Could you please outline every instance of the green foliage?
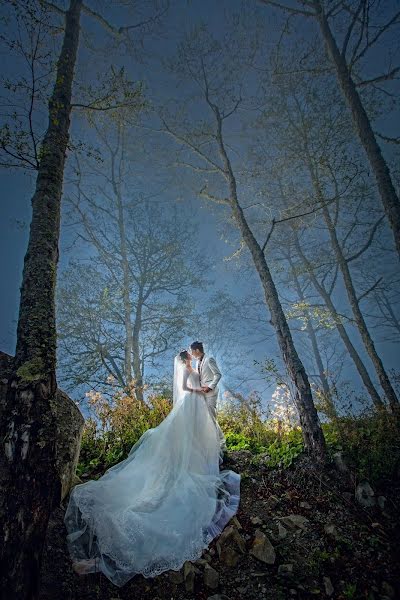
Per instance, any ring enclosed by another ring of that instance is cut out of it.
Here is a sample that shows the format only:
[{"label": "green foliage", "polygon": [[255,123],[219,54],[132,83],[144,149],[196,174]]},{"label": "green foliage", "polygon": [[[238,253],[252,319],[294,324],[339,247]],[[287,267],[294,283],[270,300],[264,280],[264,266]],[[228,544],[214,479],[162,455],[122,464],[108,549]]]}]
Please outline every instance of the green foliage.
[{"label": "green foliage", "polygon": [[[157,426],[167,415],[172,407],[170,401],[160,394],[149,395],[147,403],[137,401],[132,390],[117,394],[110,402],[97,392],[89,393],[89,404],[94,414],[85,424],[77,475],[87,474],[93,477],[124,459],[132,447],[146,430]],[[373,484],[383,479],[393,477],[400,461],[399,426],[389,413],[338,417],[322,424],[329,456],[340,450],[344,452],[346,460],[357,479],[366,478]],[[228,451],[247,450],[253,454],[252,462],[256,464],[261,461],[270,468],[289,468],[304,451],[301,428],[297,426],[283,427],[279,420],[264,417],[259,397],[255,394],[246,399],[239,396],[231,397],[219,411],[218,419],[225,435]]]},{"label": "green foliage", "polygon": [[356,471],[358,479],[366,479],[371,483],[393,478],[400,463],[400,431],[399,422],[390,414],[386,412],[374,413],[370,412],[357,417],[348,416],[337,419],[335,424],[331,425],[332,435],[336,436],[337,444],[345,453],[349,462]]}]

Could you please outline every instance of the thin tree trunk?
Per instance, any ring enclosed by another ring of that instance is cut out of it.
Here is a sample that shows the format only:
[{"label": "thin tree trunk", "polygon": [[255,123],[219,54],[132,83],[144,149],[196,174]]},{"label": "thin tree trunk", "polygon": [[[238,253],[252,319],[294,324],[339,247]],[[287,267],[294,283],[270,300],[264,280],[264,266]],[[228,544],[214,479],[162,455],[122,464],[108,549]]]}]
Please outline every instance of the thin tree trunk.
[{"label": "thin tree trunk", "polygon": [[355,129],[366,153],[377,183],[382,202],[393,233],[397,251],[400,257],[400,202],[393,184],[388,166],[382,154],[363,104],[353,80],[344,55],[340,52],[331,30],[320,0],[315,0],[314,5],[316,12],[316,17],[331,60],[335,67],[339,83],[346,101],[350,109]]},{"label": "thin tree trunk", "polygon": [[55,86],[49,104],[49,124],[43,143],[43,155],[40,162],[35,191],[32,201],[32,218],[28,248],[25,258],[20,304],[14,374],[10,381],[0,429],[2,448],[0,455],[0,479],[1,489],[0,520],[1,586],[2,598],[9,600],[30,600],[38,597],[39,569],[47,523],[58,490],[55,471],[55,443],[58,425],[53,421],[50,402],[57,388],[55,369],[56,362],[55,291],[60,221],[60,208],[65,158],[69,136],[72,86],[79,39],[79,25],[82,0],[71,0],[66,16],[64,40],[58,62]]},{"label": "thin tree trunk", "polygon": [[302,429],[305,447],[317,461],[324,462],[326,458],[326,449],[325,440],[313,400],[310,384],[304,367],[296,351],[288,324],[278,296],[277,290],[275,285],[262,249],[251,231],[238,200],[236,182],[228,155],[225,149],[222,132],[222,119],[217,107],[212,105],[217,121],[217,139],[220,156],[224,166],[225,176],[229,186],[229,203],[235,220],[246,244],[250,251],[264,290],[266,302],[271,315],[271,322],[277,334],[278,342],[284,362],[295,387],[295,401]]},{"label": "thin tree trunk", "polygon": [[377,409],[381,410],[385,408],[384,404],[377,391],[360,356],[351,341],[343,324],[342,323],[330,296],[322,284],[318,280],[310,262],[306,257],[302,249],[298,239],[297,233],[293,230],[293,237],[296,249],[306,269],[312,283],[314,287],[324,301],[335,323],[338,332],[349,354],[352,359],[364,385]]},{"label": "thin tree trunk", "polygon": [[[316,333],[314,329],[309,311],[304,309],[304,314],[306,321],[306,329],[312,348],[324,397],[330,417],[333,419],[337,417],[337,412],[332,397],[328,381],[323,364],[322,358],[319,349]],[[289,263],[291,267],[293,279],[299,300],[305,304],[306,300],[298,278],[291,258],[289,257]]]},{"label": "thin tree trunk", "polygon": [[140,288],[137,303],[135,320],[134,322],[132,336],[133,360],[133,369],[136,385],[135,391],[136,397],[140,402],[144,402],[143,395],[143,387],[142,364],[140,353],[140,334],[142,323],[142,314],[143,302],[142,291]]},{"label": "thin tree trunk", "polygon": [[[123,296],[125,334],[125,354],[124,358],[125,372],[125,380],[128,387],[132,382],[133,378],[132,373],[132,368],[133,346],[132,342],[133,336],[133,331],[131,319],[132,317],[132,308],[130,296],[131,290],[131,283],[128,254],[127,250],[123,203],[121,197],[120,180],[117,185],[115,174],[115,157],[112,152],[111,170],[112,168],[112,183],[117,202],[118,218],[118,223],[120,242],[121,263],[123,274],[123,288],[122,292]],[[122,146],[122,153],[123,155],[124,145],[123,132],[119,123],[118,128],[118,133]]]},{"label": "thin tree trunk", "polygon": [[399,411],[400,407],[398,399],[383,365],[382,361],[376,350],[375,346],[360,308],[359,303],[352,279],[348,263],[343,254],[341,246],[338,239],[336,229],[332,219],[317,176],[314,169],[306,147],[306,157],[311,178],[314,189],[321,206],[324,219],[328,230],[335,256],[341,271],[347,294],[354,318],[365,348],[373,364],[382,388],[393,412]]},{"label": "thin tree trunk", "polygon": [[350,271],[348,264],[343,254],[337,238],[336,231],[328,209],[324,204],[323,212],[331,238],[332,245],[341,270],[348,297],[357,326],[367,352],[370,357],[373,364],[382,388],[388,401],[392,411],[395,412],[400,409],[399,401],[389,379],[380,357],[377,352],[358,302],[357,295],[354,288]]}]

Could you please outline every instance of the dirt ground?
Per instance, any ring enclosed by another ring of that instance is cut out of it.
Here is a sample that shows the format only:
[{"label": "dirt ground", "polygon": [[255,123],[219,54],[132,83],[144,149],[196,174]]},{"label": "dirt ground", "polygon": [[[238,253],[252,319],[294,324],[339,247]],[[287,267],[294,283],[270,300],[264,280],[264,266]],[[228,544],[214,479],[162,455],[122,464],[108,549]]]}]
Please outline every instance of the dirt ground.
[{"label": "dirt ground", "polygon": [[398,575],[400,571],[400,480],[385,483],[375,494],[372,507],[363,508],[355,497],[355,489],[332,467],[321,473],[315,470],[307,457],[302,457],[288,469],[269,469],[266,464],[254,464],[250,452],[231,452],[226,466],[241,473],[241,504],[237,516],[196,563],[186,563],[180,572],[167,572],[153,579],[136,576],[121,588],[115,587],[101,574],[79,576],[73,572],[66,545],[63,518],[65,505],[55,511],[49,525],[41,578],[41,600],[226,600],[259,599],[276,600],[318,598],[384,600],[400,597]]}]

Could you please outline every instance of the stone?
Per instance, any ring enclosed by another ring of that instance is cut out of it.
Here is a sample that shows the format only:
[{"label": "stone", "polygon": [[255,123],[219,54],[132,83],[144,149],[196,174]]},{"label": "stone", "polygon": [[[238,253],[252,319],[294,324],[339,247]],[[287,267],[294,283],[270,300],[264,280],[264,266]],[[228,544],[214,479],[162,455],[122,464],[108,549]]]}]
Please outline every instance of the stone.
[{"label": "stone", "polygon": [[251,523],[254,525],[262,525],[263,523],[262,519],[258,516],[254,516],[250,518]]},{"label": "stone", "polygon": [[271,511],[279,504],[280,500],[276,496],[272,495],[266,500],[265,504],[267,509],[267,510]]},{"label": "stone", "polygon": [[280,520],[290,529],[298,529],[305,530],[309,521],[309,519],[301,515],[293,514],[284,517],[280,517]]},{"label": "stone", "polygon": [[396,594],[395,590],[392,585],[387,582],[388,581],[383,581],[382,584],[382,591],[389,599],[395,598]]},{"label": "stone", "polygon": [[368,481],[364,480],[358,484],[355,493],[355,497],[359,504],[365,508],[369,508],[376,505],[375,495],[373,490]]},{"label": "stone", "polygon": [[380,495],[377,499],[377,503],[380,509],[383,510],[384,510],[386,501],[386,498],[384,496]]},{"label": "stone", "polygon": [[204,584],[208,587],[212,589],[216,589],[218,587],[219,583],[219,574],[214,568],[207,564],[206,565],[204,571]]},{"label": "stone", "polygon": [[338,451],[333,454],[333,459],[335,466],[338,471],[344,475],[348,475],[349,471],[349,469],[345,461],[344,454],[342,451]]},{"label": "stone", "polygon": [[288,563],[286,564],[282,564],[278,566],[278,575],[288,576],[292,574],[293,572],[293,565],[292,563]]},{"label": "stone", "polygon": [[276,554],[273,546],[268,538],[261,530],[257,529],[255,533],[255,537],[253,543],[250,553],[253,556],[257,559],[267,564],[274,564],[276,559]]},{"label": "stone", "polygon": [[285,527],[279,522],[278,523],[278,531],[277,536],[278,540],[283,540],[287,535],[287,531]]},{"label": "stone", "polygon": [[194,582],[196,573],[197,574],[201,572],[189,561],[185,561],[183,568],[183,574],[185,585],[186,591],[190,592],[194,592]]},{"label": "stone", "polygon": [[331,581],[330,577],[326,576],[324,576],[323,579],[324,586],[325,588],[325,592],[327,596],[331,596],[334,592],[334,588]]},{"label": "stone", "polygon": [[236,516],[234,516],[231,521],[232,525],[237,528],[240,532],[243,528],[238,519]]},{"label": "stone", "polygon": [[206,599],[209,600],[230,600],[229,597],[223,594],[216,594],[211,596],[210,596]]},{"label": "stone", "polygon": [[208,565],[209,560],[208,562],[205,558],[200,558],[195,561],[194,562],[193,564],[198,567],[203,567],[207,565]]},{"label": "stone", "polygon": [[308,502],[304,501],[303,501],[301,502],[300,502],[299,506],[302,508],[309,510],[312,508],[310,504]]},{"label": "stone", "polygon": [[223,548],[220,555],[220,561],[229,567],[235,567],[239,561],[241,556],[235,549],[229,546]]},{"label": "stone", "polygon": [[170,571],[169,574],[169,578],[171,582],[172,583],[176,585],[183,583],[184,579],[184,575],[182,570],[178,571]]},{"label": "stone", "polygon": [[336,527],[334,524],[325,524],[324,529],[325,533],[329,536],[333,537],[333,538],[337,539],[340,537]]}]

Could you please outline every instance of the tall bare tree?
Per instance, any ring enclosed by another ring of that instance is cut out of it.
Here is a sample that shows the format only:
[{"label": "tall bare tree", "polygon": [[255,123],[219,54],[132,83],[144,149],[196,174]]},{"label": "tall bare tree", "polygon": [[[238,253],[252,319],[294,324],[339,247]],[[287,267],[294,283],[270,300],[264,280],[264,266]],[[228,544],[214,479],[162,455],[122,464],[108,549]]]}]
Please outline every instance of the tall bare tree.
[{"label": "tall bare tree", "polygon": [[27,253],[25,257],[18,322],[16,355],[5,406],[3,406],[0,428],[3,450],[0,454],[1,499],[0,504],[0,569],[2,573],[1,588],[3,598],[29,599],[38,597],[38,577],[45,532],[57,490],[55,443],[58,428],[52,417],[51,400],[56,392],[56,349],[55,292],[60,224],[60,209],[66,154],[70,137],[70,119],[72,108],[72,91],[78,51],[81,12],[85,11],[108,27],[114,35],[129,37],[129,28],[115,28],[80,0],[70,0],[68,11],[64,11],[56,3],[43,3],[64,20],[62,45],[58,59],[54,84],[49,103],[47,130],[41,142],[37,161],[32,166],[37,169],[36,189],[32,201],[32,216]]},{"label": "tall bare tree", "polygon": [[[380,147],[364,102],[359,91],[367,86],[394,80],[400,72],[400,66],[390,67],[387,71],[369,79],[364,79],[357,74],[358,63],[380,42],[384,36],[400,26],[400,13],[395,7],[389,16],[385,10],[385,20],[381,23],[380,6],[370,0],[356,0],[349,2],[336,2],[328,0],[311,0],[307,2],[297,0],[292,4],[270,0],[258,0],[263,4],[278,8],[287,13],[316,21],[345,100],[350,111],[354,128],[367,156],[371,169],[374,174],[382,203],[393,234],[396,248],[400,257],[400,202],[386,161]],[[345,29],[341,43],[334,31],[335,19]]]},{"label": "tall bare tree", "polygon": [[[204,29],[197,30],[181,44],[179,52],[178,69],[195,84],[200,91],[198,96],[207,111],[196,128],[193,114],[179,129],[172,126],[165,116],[163,120],[163,132],[174,139],[181,149],[179,160],[181,166],[204,174],[207,179],[199,192],[200,196],[220,205],[227,209],[252,257],[253,264],[258,274],[284,363],[295,388],[295,401],[301,423],[305,445],[316,460],[324,461],[326,456],[325,441],[313,400],[310,384],[303,364],[297,352],[264,251],[263,243],[258,241],[247,220],[239,199],[238,184],[226,136],[227,122],[237,111],[242,102],[241,89],[241,81],[235,80],[240,59],[238,47],[234,43],[231,47],[226,37],[223,43],[213,39]],[[219,194],[211,193],[207,180],[210,174],[216,174],[220,179],[213,182],[217,188],[223,184],[227,192]],[[188,160],[180,156],[185,150]]]}]

